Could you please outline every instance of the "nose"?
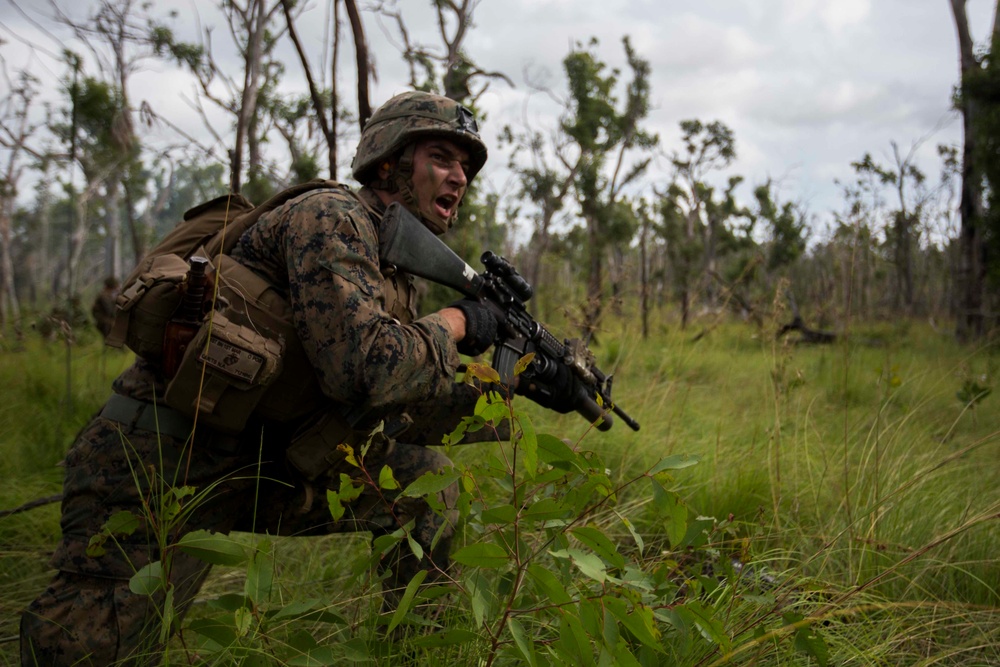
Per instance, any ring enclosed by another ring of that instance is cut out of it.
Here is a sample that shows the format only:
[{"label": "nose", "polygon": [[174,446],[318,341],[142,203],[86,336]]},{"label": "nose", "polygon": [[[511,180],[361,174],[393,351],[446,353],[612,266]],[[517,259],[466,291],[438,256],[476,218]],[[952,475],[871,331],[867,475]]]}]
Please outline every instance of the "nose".
[{"label": "nose", "polygon": [[468,181],[463,165],[460,160],[453,160],[450,164],[448,176],[449,182],[458,187],[466,188]]}]

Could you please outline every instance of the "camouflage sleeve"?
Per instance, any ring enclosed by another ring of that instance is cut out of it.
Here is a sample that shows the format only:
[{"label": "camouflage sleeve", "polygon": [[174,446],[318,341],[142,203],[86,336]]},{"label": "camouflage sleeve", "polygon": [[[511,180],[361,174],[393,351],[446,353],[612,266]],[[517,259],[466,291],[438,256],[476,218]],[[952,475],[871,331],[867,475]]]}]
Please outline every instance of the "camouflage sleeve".
[{"label": "camouflage sleeve", "polygon": [[289,281],[289,291],[296,327],[304,347],[317,372],[324,393],[336,401],[372,408],[424,401],[450,391],[460,359],[442,316],[433,314],[404,326],[385,311],[375,226],[359,203],[349,193],[322,191],[298,199],[285,210],[284,245]]}]

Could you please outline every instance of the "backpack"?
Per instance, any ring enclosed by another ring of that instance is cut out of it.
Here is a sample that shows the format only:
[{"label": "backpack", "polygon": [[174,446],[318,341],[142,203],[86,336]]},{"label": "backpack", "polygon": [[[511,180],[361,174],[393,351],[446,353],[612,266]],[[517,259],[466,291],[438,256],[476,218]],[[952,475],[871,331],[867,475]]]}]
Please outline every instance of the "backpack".
[{"label": "backpack", "polygon": [[149,252],[127,278],[117,299],[115,321],[106,343],[114,347],[125,346],[150,363],[163,365],[165,332],[181,307],[191,257],[207,258],[217,289],[194,333],[163,398],[167,405],[213,428],[228,433],[240,433],[251,413],[281,422],[296,419],[320,407],[325,399],[293,326],[291,304],[270,283],[229,256],[239,237],[264,214],[301,195],[314,190],[348,187],[334,181],[317,179],[285,189],[257,207],[239,194],[224,195],[194,207],[184,214],[183,221]]}]

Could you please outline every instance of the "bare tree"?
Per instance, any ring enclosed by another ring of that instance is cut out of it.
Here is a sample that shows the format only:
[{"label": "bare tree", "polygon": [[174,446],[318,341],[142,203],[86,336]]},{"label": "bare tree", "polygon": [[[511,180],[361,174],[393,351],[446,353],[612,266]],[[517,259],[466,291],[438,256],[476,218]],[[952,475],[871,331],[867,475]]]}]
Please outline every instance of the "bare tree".
[{"label": "bare tree", "polygon": [[[325,95],[313,73],[310,63],[297,31],[292,11],[292,0],[280,0],[289,34],[295,47],[307,81],[310,100],[327,148],[328,165],[330,177],[335,179],[337,171],[338,88],[337,84],[340,25],[339,10],[341,0],[332,0],[333,18],[333,34],[331,60],[330,104],[325,103]],[[349,19],[354,40],[357,68],[357,99],[360,130],[371,114],[369,95],[369,81],[374,77],[374,69],[370,63],[364,30],[355,0],[343,0]],[[292,151],[297,150],[287,132],[283,131]]]},{"label": "bare tree", "polygon": [[441,46],[432,47],[413,42],[396,0],[389,0],[378,5],[375,10],[394,21],[402,41],[403,56],[410,68],[410,87],[423,90],[438,90],[451,99],[461,102],[475,102],[488,88],[493,80],[500,79],[513,86],[512,80],[501,72],[484,70],[474,63],[464,51],[464,40],[474,26],[473,17],[480,0],[432,0]]},{"label": "bare tree", "polygon": [[0,145],[9,151],[0,179],[0,337],[6,332],[9,317],[17,318],[20,314],[14,278],[14,265],[12,259],[12,223],[18,192],[18,185],[26,167],[25,155],[40,157],[38,153],[29,146],[29,141],[39,125],[31,122],[29,114],[36,96],[38,79],[23,71],[18,73],[16,80],[12,81],[4,65],[2,72],[9,95],[0,100]]},{"label": "bare tree", "polygon": [[[956,323],[956,335],[959,340],[965,341],[981,337],[985,331],[983,309],[986,269],[983,259],[983,244],[982,223],[984,215],[981,170],[976,163],[976,138],[975,127],[978,121],[979,107],[975,98],[969,95],[961,95],[959,106],[963,121],[962,180],[960,210],[961,227],[960,236],[960,262],[957,279],[960,306]],[[950,0],[957,31],[960,59],[961,77],[964,83],[982,67],[976,55],[966,12],[966,0]],[[995,35],[1000,30],[995,13],[993,31]]]},{"label": "bare tree", "polygon": [[74,34],[91,53],[105,80],[113,86],[116,106],[110,119],[110,132],[106,135],[114,154],[105,165],[104,187],[106,232],[105,271],[108,275],[121,276],[123,269],[121,245],[122,215],[124,210],[126,225],[131,234],[135,261],[144,253],[144,236],[138,227],[134,208],[136,196],[135,187],[128,182],[138,170],[137,166],[141,149],[134,124],[130,87],[131,76],[139,70],[147,60],[157,56],[154,36],[151,31],[156,24],[147,13],[148,5],[142,5],[133,0],[101,0],[95,12],[85,21],[76,21],[64,13],[54,0],[50,0],[56,19],[70,28]]}]

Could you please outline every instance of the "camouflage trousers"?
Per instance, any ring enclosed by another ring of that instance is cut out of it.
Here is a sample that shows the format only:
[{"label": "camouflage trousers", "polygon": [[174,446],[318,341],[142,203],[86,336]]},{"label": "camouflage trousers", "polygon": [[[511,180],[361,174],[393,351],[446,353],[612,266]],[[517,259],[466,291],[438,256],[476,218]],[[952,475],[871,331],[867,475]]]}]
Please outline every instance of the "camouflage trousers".
[{"label": "camouflage trousers", "polygon": [[[162,598],[133,594],[127,582],[137,570],[161,557],[156,536],[144,519],[136,532],[109,540],[102,556],[87,556],[87,545],[113,514],[123,511],[145,518],[166,489],[188,486],[205,492],[182,527],[169,536],[175,541],[184,533],[202,528],[222,533],[240,531],[303,536],[370,530],[374,538],[414,521],[411,533],[425,553],[419,561],[409,548],[395,550],[378,563],[389,605],[417,572],[428,570],[427,582],[444,574],[454,530],[455,510],[436,513],[421,499],[394,497],[368,485],[339,520],[332,520],[323,488],[314,497],[310,488],[294,482],[283,461],[283,449],[268,450],[266,431],[257,447],[242,447],[234,452],[196,441],[194,448],[172,438],[141,430],[123,431],[120,424],[98,417],[82,430],[67,456],[61,523],[63,537],[50,562],[58,571],[47,590],[28,607],[21,617],[21,653],[23,665],[146,665],[159,663]],[[437,471],[451,464],[448,458],[434,450],[383,439],[373,443],[362,462],[376,481],[383,464],[389,465],[402,488],[427,471]],[[209,572],[210,565],[175,550],[170,572],[175,613],[182,617]],[[440,503],[453,509],[457,491],[454,486],[440,493]],[[343,471],[357,478],[359,470],[344,464]]]}]

